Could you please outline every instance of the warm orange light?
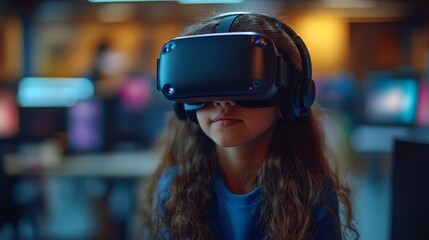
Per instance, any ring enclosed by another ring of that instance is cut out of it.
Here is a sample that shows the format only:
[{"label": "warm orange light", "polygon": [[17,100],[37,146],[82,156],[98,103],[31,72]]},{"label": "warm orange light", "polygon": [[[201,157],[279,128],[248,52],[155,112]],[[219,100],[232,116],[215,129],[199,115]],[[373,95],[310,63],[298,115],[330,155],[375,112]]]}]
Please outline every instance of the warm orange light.
[{"label": "warm orange light", "polygon": [[313,72],[317,74],[328,74],[342,71],[347,66],[348,54],[348,29],[347,22],[341,18],[325,13],[320,13],[318,14],[312,13],[299,18],[294,25],[294,28],[304,41],[310,52],[313,66]]}]

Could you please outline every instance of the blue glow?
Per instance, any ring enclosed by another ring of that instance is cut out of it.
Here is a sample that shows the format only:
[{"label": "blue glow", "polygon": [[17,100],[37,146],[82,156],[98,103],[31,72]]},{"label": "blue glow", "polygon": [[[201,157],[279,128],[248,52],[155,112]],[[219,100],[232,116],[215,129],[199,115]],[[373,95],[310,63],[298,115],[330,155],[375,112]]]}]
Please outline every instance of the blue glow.
[{"label": "blue glow", "polygon": [[18,87],[18,96],[17,96],[19,105],[23,107],[69,107],[74,105],[79,100],[83,100],[91,98],[94,93],[94,85],[88,78],[54,78],[32,77],[26,77],[21,80]]},{"label": "blue glow", "polygon": [[415,118],[418,91],[417,80],[412,78],[387,78],[385,79],[378,79],[368,84],[366,110],[364,113],[367,119],[373,122],[400,124],[412,124]]}]

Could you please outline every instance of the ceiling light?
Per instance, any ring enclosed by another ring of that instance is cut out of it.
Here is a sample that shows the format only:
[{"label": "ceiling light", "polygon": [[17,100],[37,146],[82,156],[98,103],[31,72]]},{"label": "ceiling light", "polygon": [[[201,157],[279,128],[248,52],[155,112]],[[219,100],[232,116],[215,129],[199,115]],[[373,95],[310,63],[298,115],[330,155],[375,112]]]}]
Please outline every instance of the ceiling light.
[{"label": "ceiling light", "polygon": [[236,3],[240,3],[245,1],[243,0],[178,0],[179,3],[184,4],[223,4]]},{"label": "ceiling light", "polygon": [[170,2],[174,1],[175,3],[175,0],[88,0],[89,2],[98,3],[113,2],[111,3],[116,2]]}]

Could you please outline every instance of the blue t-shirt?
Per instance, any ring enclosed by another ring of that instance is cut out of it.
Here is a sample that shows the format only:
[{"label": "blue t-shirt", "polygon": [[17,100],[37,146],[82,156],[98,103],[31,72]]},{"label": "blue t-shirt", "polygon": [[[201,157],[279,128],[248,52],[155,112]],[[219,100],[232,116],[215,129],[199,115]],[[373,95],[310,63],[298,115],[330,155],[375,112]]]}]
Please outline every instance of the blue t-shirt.
[{"label": "blue t-shirt", "polygon": [[[261,203],[261,191],[259,186],[255,187],[251,192],[244,194],[237,194],[231,193],[219,175],[216,175],[214,182],[213,206],[210,214],[208,220],[215,238],[216,239],[246,240],[263,239],[263,224],[258,223],[259,213],[258,209]],[[326,210],[322,208],[313,209],[316,226],[316,240],[336,239],[334,220],[331,218]],[[176,176],[177,172],[176,167],[168,170],[161,176],[158,187],[158,192],[160,200],[160,206],[164,205],[170,196],[169,191],[169,185],[172,179]],[[338,200],[331,181],[325,185],[325,203],[334,209],[338,217]],[[168,229],[165,229],[162,234],[167,240],[169,238]],[[163,214],[161,209],[161,216]]]},{"label": "blue t-shirt", "polygon": [[235,240],[244,239],[248,240],[253,239],[262,239],[260,226],[257,224],[258,216],[258,212],[257,210],[261,202],[261,196],[259,187],[254,188],[251,192],[244,194],[237,194],[231,193],[219,175],[216,175],[214,182],[213,206],[209,218],[209,222],[215,237],[215,239],[228,239]]}]

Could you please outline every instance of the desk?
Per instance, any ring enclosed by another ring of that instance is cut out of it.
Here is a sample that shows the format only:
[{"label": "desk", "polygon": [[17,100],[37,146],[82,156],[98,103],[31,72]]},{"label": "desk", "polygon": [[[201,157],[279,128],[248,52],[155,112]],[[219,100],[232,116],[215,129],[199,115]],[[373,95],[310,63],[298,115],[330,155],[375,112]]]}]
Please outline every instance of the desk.
[{"label": "desk", "polygon": [[364,125],[358,127],[352,132],[351,141],[353,149],[359,153],[391,153],[393,149],[394,139],[398,137],[404,137],[408,136],[412,133],[412,129],[409,127],[389,126],[391,127],[384,126]]},{"label": "desk", "polygon": [[71,156],[62,156],[58,155],[56,159],[54,159],[55,164],[52,164],[47,167],[43,167],[33,168],[23,167],[22,162],[25,161],[19,154],[10,154],[5,156],[4,161],[4,167],[7,174],[12,175],[34,174],[45,175],[72,176],[88,176],[111,177],[145,177],[151,174],[157,166],[158,162],[158,158],[152,151],[135,151],[133,152],[118,152],[98,154],[86,154]]},{"label": "desk", "polygon": [[413,140],[428,141],[429,139],[429,127],[407,126],[397,126],[365,125],[361,125],[356,128],[352,133],[351,138],[353,148],[359,153],[388,153],[390,154],[393,150],[394,140],[398,138],[415,139]]}]

